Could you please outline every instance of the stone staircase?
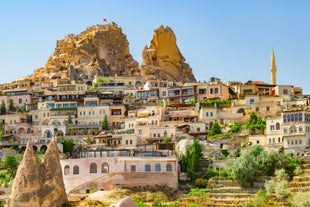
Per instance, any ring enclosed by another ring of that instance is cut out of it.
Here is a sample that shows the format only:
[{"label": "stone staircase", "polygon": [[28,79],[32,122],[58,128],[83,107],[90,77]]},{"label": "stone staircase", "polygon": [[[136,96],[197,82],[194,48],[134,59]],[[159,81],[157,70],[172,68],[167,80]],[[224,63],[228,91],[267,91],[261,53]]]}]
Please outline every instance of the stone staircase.
[{"label": "stone staircase", "polygon": [[249,188],[244,188],[240,187],[238,183],[234,181],[224,178],[218,177],[216,178],[212,178],[209,182],[207,187],[210,189],[209,193],[206,195],[201,195],[187,196],[180,200],[180,207],[184,207],[190,205],[188,204],[193,203],[203,207],[242,207],[245,200],[255,195],[259,189]]},{"label": "stone staircase", "polygon": [[207,205],[202,205],[205,206],[213,206],[224,207],[235,206],[233,207],[243,206],[244,201],[255,195],[256,193],[259,189],[253,188],[243,188],[239,186],[239,184],[235,181],[228,180],[224,178],[214,178],[209,181],[208,186],[210,189],[209,197]]},{"label": "stone staircase", "polygon": [[297,192],[303,192],[310,191],[310,161],[309,159],[305,159],[303,164],[302,167],[304,172],[300,175],[296,176],[293,177],[293,181],[291,182],[290,183],[290,187],[289,187],[292,193]]}]

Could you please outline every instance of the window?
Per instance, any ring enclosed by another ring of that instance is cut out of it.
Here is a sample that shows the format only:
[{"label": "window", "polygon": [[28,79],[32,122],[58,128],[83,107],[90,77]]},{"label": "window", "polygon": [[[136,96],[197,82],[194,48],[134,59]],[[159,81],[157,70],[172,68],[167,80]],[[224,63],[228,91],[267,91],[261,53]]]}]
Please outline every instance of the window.
[{"label": "window", "polygon": [[130,166],[131,172],[136,172],[136,165],[132,165]]},{"label": "window", "polygon": [[301,126],[299,126],[299,132],[302,132],[303,131],[303,127]]},{"label": "window", "polygon": [[66,175],[70,174],[70,168],[67,164],[64,168],[64,175]]},{"label": "window", "polygon": [[213,112],[210,112],[210,117],[213,117]]},{"label": "window", "polygon": [[156,164],[155,166],[155,170],[156,172],[160,172],[161,170],[161,165],[160,164]]},{"label": "window", "polygon": [[302,113],[299,113],[299,121],[302,121],[303,117]]},{"label": "window", "polygon": [[302,140],[300,138],[299,140],[299,144],[301,145],[302,144]]},{"label": "window", "polygon": [[133,143],[131,139],[130,141],[130,145],[134,144]]},{"label": "window", "polygon": [[287,117],[284,113],[283,117],[283,121],[285,124],[287,120],[286,117]]},{"label": "window", "polygon": [[107,163],[103,163],[101,167],[102,174],[103,173],[109,173],[109,165]]},{"label": "window", "polygon": [[96,163],[91,163],[90,168],[90,173],[97,173],[97,167]]},{"label": "window", "polygon": [[285,134],[286,132],[287,134],[287,128],[286,127],[283,129]]},{"label": "window", "polygon": [[276,130],[280,130],[280,124],[278,123],[276,123]]},{"label": "window", "polygon": [[283,94],[288,94],[288,90],[287,89],[283,89]]},{"label": "window", "polygon": [[291,114],[291,121],[294,122],[294,114]]},{"label": "window", "polygon": [[266,108],[267,113],[269,110],[270,112],[270,107],[268,105]]},{"label": "window", "polygon": [[270,130],[273,131],[274,129],[274,125],[270,125]]},{"label": "window", "polygon": [[271,138],[269,138],[269,144],[271,144]]},{"label": "window", "polygon": [[256,107],[255,111],[256,109],[256,112],[259,112],[259,107]]},{"label": "window", "polygon": [[128,140],[126,140],[126,145],[128,145]]},{"label": "window", "polygon": [[19,102],[19,104],[22,104],[22,99],[20,97]]},{"label": "window", "polygon": [[169,162],[166,166],[166,172],[172,172],[172,166]]},{"label": "window", "polygon": [[73,174],[79,174],[79,166],[75,165],[73,168]]},{"label": "window", "polygon": [[200,132],[200,127],[197,127],[197,132]]},{"label": "window", "polygon": [[206,117],[210,116],[209,115],[208,111],[207,113],[206,111]]},{"label": "window", "polygon": [[298,119],[298,114],[296,112],[295,116],[295,120],[297,123]]},{"label": "window", "polygon": [[139,130],[139,135],[142,135],[142,130]]},{"label": "window", "polygon": [[290,141],[288,139],[287,141],[287,145],[290,145]]},{"label": "window", "polygon": [[150,164],[145,164],[145,172],[150,172],[151,171],[151,167]]}]

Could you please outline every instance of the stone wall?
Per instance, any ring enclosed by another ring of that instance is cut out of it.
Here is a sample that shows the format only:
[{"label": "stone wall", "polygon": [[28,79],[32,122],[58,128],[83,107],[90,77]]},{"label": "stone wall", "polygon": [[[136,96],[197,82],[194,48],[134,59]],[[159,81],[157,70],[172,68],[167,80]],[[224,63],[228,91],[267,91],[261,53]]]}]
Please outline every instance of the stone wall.
[{"label": "stone wall", "polygon": [[[127,186],[131,187],[135,186],[158,185],[166,185],[172,188],[176,188],[178,184],[178,165],[177,158],[173,157],[98,157],[94,158],[64,159],[60,161],[62,167],[65,186],[67,193],[78,191],[79,192],[85,193],[87,189],[90,190],[94,188],[98,189],[112,189],[118,186]],[[150,172],[145,172],[145,165],[149,165]],[[91,166],[96,166],[96,172],[93,167],[91,170]],[[166,167],[169,166],[171,171]],[[155,171],[160,169],[160,171]]]}]

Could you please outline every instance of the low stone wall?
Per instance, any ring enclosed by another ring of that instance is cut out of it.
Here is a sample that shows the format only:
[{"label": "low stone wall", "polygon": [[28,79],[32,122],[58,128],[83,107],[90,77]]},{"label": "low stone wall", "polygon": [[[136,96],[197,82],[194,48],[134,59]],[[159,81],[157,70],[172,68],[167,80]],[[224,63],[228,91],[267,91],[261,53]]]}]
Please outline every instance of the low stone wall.
[{"label": "low stone wall", "polygon": [[[152,185],[166,185],[172,188],[177,188],[178,182],[178,165],[177,158],[173,157],[98,157],[94,158],[66,159],[60,160],[62,168],[65,187],[68,194],[73,191],[77,191],[82,193],[86,193],[86,190],[91,191],[95,189],[99,190],[101,189],[110,190],[120,186],[128,186],[128,187]],[[95,170],[92,166],[96,165]]]},{"label": "low stone wall", "polygon": [[116,188],[130,187],[161,186],[167,186],[174,189],[178,188],[178,176],[176,172],[123,172],[121,173],[109,173],[105,174],[98,178],[91,181],[85,183],[72,189],[69,193],[90,193],[97,190],[112,190]]}]

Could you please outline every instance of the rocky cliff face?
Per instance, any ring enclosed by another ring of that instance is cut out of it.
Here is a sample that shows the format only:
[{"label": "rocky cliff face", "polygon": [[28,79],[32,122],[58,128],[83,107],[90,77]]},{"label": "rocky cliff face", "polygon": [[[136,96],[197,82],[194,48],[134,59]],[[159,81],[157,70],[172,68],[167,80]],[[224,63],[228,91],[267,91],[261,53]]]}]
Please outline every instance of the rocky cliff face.
[{"label": "rocky cliff face", "polygon": [[43,163],[39,163],[39,162],[30,143],[28,143],[23,159],[18,168],[16,176],[13,182],[11,196],[9,202],[9,207],[24,207],[28,206],[35,207],[58,207],[62,205],[67,202],[67,198],[64,185],[61,167],[59,160],[58,151],[57,145],[55,141],[52,141],[47,150],[43,158]]},{"label": "rocky cliff face", "polygon": [[171,28],[167,27],[160,26],[158,29],[154,30],[154,34],[149,46],[145,47],[142,53],[143,60],[141,66],[141,73],[150,79],[158,79],[175,80],[185,82],[191,82],[196,80],[189,65],[185,63],[185,59],[180,52],[176,43],[176,37],[174,33]]},{"label": "rocky cliff face", "polygon": [[115,74],[120,75],[133,75],[137,72],[138,64],[133,58],[129,52],[129,44],[126,37],[122,32],[122,29],[115,23],[104,25],[99,25],[90,27],[78,35],[71,34],[67,36],[62,40],[58,40],[56,46],[54,54],[49,57],[45,67],[37,69],[30,77],[35,81],[41,81],[55,79],[67,79],[70,81],[74,80],[82,82],[92,80],[97,73],[100,76],[110,76]]}]

